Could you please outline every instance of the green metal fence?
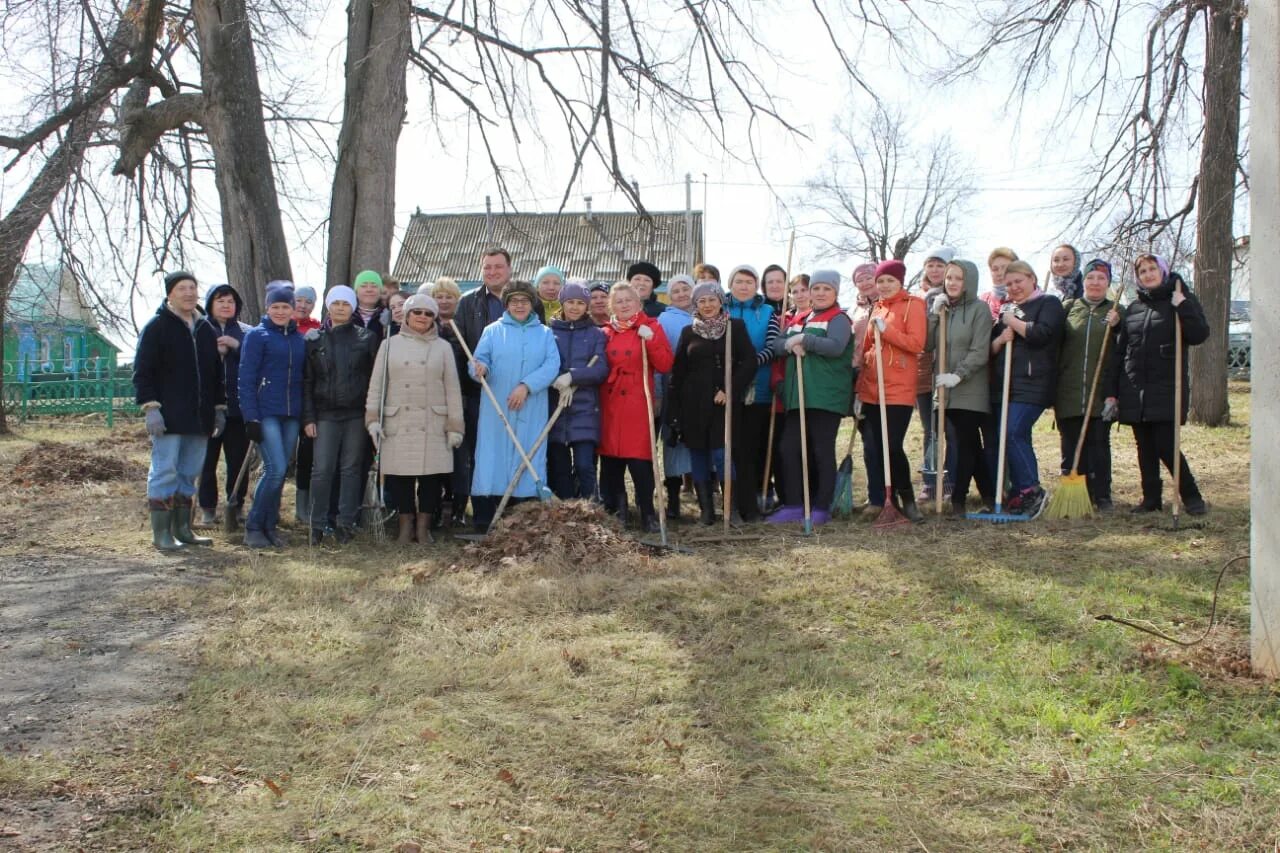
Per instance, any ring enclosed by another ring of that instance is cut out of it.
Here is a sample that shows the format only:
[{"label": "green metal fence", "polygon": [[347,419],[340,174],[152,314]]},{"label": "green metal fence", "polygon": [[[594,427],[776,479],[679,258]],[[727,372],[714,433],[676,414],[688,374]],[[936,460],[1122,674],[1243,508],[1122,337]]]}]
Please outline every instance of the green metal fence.
[{"label": "green metal fence", "polygon": [[108,427],[113,426],[115,408],[133,406],[134,390],[130,376],[118,376],[114,378],[92,379],[68,379],[17,383],[5,382],[3,403],[7,411],[24,421],[33,416],[48,415],[74,415],[101,412],[106,414]]}]

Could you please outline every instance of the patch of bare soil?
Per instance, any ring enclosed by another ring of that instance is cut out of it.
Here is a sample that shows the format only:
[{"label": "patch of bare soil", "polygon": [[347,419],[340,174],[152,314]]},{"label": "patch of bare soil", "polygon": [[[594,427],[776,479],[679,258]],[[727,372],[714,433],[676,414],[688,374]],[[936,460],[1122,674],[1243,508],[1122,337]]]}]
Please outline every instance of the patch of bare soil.
[{"label": "patch of bare soil", "polygon": [[22,454],[13,468],[9,481],[16,485],[28,486],[136,480],[146,475],[145,467],[118,451],[108,453],[97,450],[95,446],[54,442],[40,442]]}]

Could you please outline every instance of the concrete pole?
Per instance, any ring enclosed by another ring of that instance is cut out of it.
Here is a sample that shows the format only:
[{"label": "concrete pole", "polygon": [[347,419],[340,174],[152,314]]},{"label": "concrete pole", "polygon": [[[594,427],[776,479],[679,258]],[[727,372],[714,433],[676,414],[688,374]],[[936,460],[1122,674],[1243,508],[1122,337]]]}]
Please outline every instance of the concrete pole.
[{"label": "concrete pole", "polygon": [[685,263],[686,269],[681,271],[687,274],[692,274],[694,263],[693,234],[693,225],[691,201],[692,195],[692,175],[687,172],[685,176],[686,201],[685,216]]},{"label": "concrete pole", "polygon": [[1280,288],[1265,284],[1266,273],[1280,268],[1280,3],[1263,2],[1250,4],[1251,139],[1251,231],[1249,265],[1263,285],[1251,292],[1252,355],[1251,374],[1251,590],[1252,594],[1251,627],[1252,666],[1257,673],[1280,678],[1280,524],[1280,492],[1275,487],[1280,478],[1280,378]]}]

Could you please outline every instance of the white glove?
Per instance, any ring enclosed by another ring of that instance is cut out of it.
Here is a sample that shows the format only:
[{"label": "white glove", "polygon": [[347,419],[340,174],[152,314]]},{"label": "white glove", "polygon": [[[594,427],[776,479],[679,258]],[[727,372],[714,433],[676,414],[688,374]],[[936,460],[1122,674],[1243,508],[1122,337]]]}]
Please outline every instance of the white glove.
[{"label": "white glove", "polygon": [[935,315],[941,315],[944,309],[949,303],[947,299],[943,298],[937,298],[932,301],[931,309],[931,313]]},{"label": "white glove", "polygon": [[1101,412],[1101,417],[1104,422],[1114,422],[1118,416],[1118,398],[1107,398],[1104,402]]},{"label": "white glove", "polygon": [[367,426],[368,433],[373,441],[375,448],[380,450],[381,443],[383,436],[383,429],[381,423],[374,421]]},{"label": "white glove", "polygon": [[320,331],[318,328],[314,328],[305,333],[304,338],[307,341],[314,341],[319,339],[320,335]]},{"label": "white glove", "polygon": [[1021,318],[1021,314],[1017,305],[1011,302],[1003,304],[1000,308],[1000,316],[1002,320],[1011,314],[1016,317]]},{"label": "white glove", "polygon": [[882,335],[886,330],[887,325],[884,317],[873,317],[872,322]]},{"label": "white glove", "polygon": [[805,335],[802,333],[793,335],[786,340],[784,345],[786,349],[794,354],[798,354],[803,355],[805,351],[805,344],[804,339]]},{"label": "white glove", "polygon": [[646,325],[640,325],[637,330],[637,334],[642,340],[647,341],[653,338],[654,334],[652,328]]},{"label": "white glove", "polygon": [[392,320],[392,311],[388,308],[384,308],[379,315],[380,324],[384,329],[390,327]]},{"label": "white glove", "polygon": [[962,379],[956,373],[939,373],[936,378],[936,386],[949,389],[956,387]]},{"label": "white glove", "polygon": [[560,392],[566,391],[572,384],[572,377],[569,371],[561,374],[554,380],[552,384],[555,389]]},{"label": "white glove", "polygon": [[447,444],[450,449],[456,449],[460,447],[463,441],[463,434],[456,432],[450,431],[446,433],[447,440]]}]

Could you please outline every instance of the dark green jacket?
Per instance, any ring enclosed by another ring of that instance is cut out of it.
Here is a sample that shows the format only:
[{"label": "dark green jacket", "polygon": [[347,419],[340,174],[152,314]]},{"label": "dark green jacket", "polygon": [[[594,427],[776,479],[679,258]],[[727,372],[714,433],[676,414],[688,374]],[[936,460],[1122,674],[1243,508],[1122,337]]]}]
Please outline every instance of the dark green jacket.
[{"label": "dark green jacket", "polygon": [[1107,393],[1104,385],[1116,347],[1117,333],[1107,327],[1106,316],[1115,305],[1114,301],[1105,299],[1093,307],[1083,298],[1067,299],[1063,306],[1067,317],[1058,360],[1059,372],[1054,413],[1058,419],[1082,417],[1086,407],[1104,340],[1110,337],[1107,347],[1106,362],[1089,417],[1099,417]]}]

